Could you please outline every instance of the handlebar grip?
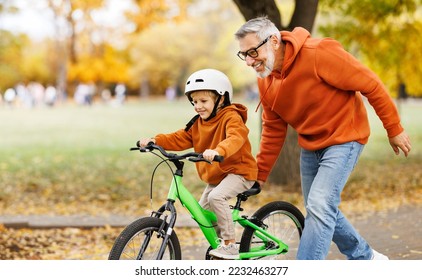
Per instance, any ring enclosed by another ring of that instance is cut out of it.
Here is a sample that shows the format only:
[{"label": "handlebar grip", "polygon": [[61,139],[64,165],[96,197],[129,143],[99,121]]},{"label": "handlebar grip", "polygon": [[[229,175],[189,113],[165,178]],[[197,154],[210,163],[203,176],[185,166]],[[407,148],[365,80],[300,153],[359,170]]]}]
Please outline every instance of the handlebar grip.
[{"label": "handlebar grip", "polygon": [[215,156],[213,160],[213,161],[218,162],[223,162],[224,158],[224,156]]}]

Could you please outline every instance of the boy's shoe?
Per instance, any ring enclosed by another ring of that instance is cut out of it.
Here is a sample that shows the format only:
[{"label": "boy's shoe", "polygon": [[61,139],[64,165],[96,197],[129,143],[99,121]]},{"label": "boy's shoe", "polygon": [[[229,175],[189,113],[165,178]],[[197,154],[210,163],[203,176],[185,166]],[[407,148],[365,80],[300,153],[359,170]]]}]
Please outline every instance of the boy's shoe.
[{"label": "boy's shoe", "polygon": [[212,256],[223,259],[228,259],[232,260],[240,258],[239,257],[239,253],[237,247],[234,243],[231,243],[227,245],[219,245],[217,248],[210,251],[209,254]]},{"label": "boy's shoe", "polygon": [[386,256],[374,250],[373,249],[373,253],[372,260],[388,260],[390,259]]}]

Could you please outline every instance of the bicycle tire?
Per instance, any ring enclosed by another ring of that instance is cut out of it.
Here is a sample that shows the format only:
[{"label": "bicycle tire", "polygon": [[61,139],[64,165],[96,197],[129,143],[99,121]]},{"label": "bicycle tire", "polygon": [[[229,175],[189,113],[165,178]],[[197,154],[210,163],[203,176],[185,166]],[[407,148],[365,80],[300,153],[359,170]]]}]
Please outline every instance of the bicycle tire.
[{"label": "bicycle tire", "polygon": [[[109,260],[134,260],[138,259],[138,255],[141,247],[147,235],[151,233],[151,239],[149,242],[145,251],[140,259],[145,260],[153,260],[157,259],[158,251],[163,241],[162,234],[159,234],[159,230],[163,222],[161,219],[153,217],[144,217],[133,222],[124,229],[119,235],[114,243],[109,255]],[[167,260],[181,260],[181,249],[179,240],[175,231],[173,231],[169,239],[162,259]],[[169,226],[165,223],[164,230]]]},{"label": "bicycle tire", "polygon": [[[289,252],[265,257],[261,257],[258,259],[296,259],[296,256],[300,240],[304,226],[304,217],[300,210],[290,203],[283,201],[275,201],[267,204],[258,209],[252,216],[262,222],[267,226],[268,226],[267,231],[281,239],[286,244],[289,246]],[[250,227],[246,227],[243,232],[240,245],[239,252],[250,252],[251,246],[263,244],[254,240],[254,229]]]}]

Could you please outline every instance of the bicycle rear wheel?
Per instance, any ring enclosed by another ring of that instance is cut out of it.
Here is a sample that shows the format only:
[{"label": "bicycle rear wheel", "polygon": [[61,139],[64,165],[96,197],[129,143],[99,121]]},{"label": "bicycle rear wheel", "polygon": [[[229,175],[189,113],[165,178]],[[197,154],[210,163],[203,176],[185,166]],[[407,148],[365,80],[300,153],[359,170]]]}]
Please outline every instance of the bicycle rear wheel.
[{"label": "bicycle rear wheel", "polygon": [[[120,234],[117,238],[113,246],[109,255],[109,260],[135,260],[139,259],[144,260],[153,260],[157,259],[158,252],[163,241],[164,230],[167,228],[168,224],[166,222],[163,230],[159,231],[162,224],[163,220],[153,217],[144,217],[146,218],[141,218],[128,225]],[[162,260],[181,260],[181,250],[179,240],[174,230],[169,239]]]},{"label": "bicycle rear wheel", "polygon": [[[300,240],[304,226],[304,217],[300,210],[290,203],[282,201],[275,201],[265,205],[256,211],[253,216],[267,226],[267,231],[271,234],[277,237],[289,246],[289,250],[286,254],[273,255],[265,257],[261,257],[260,259],[296,259],[296,256]],[[242,252],[249,252],[252,248],[264,245],[263,244],[262,240],[254,236],[255,230],[249,227],[246,227],[242,235],[239,251]]]}]

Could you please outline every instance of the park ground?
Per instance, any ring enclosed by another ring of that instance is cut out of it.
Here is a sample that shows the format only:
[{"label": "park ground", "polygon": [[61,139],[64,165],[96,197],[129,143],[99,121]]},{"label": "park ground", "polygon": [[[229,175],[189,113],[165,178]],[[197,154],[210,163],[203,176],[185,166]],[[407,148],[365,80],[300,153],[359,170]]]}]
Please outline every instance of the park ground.
[{"label": "park ground", "polygon": [[[0,117],[2,121],[2,132],[9,137],[0,137],[0,216],[13,221],[13,217],[42,217],[45,222],[68,217],[124,217],[126,222],[137,216],[147,215],[150,210],[157,208],[157,203],[165,194],[160,188],[154,191],[154,207],[149,207],[149,183],[153,161],[128,152],[129,147],[141,136],[173,130],[185,124],[192,114],[190,105],[183,100],[170,103],[162,100],[148,100],[113,108],[100,105],[82,108],[70,106],[29,110],[22,109],[10,110],[0,107]],[[422,225],[419,213],[422,205],[422,144],[421,115],[422,103],[418,100],[399,105],[403,123],[411,138],[413,147],[410,157],[395,156],[388,144],[382,125],[370,110],[372,136],[343,194],[342,210],[376,249],[396,259],[422,259],[422,248],[416,241],[420,240]],[[52,221],[50,226],[35,227],[3,223],[0,227],[0,259],[106,259],[113,242],[123,225],[114,226],[107,221],[95,226],[56,225]],[[204,244],[197,228],[180,223],[178,235],[186,249],[184,255],[186,259],[201,258]],[[289,192],[282,186],[266,186],[265,190],[254,199],[253,207],[278,199],[289,201],[304,211],[300,192]],[[258,123],[256,114],[251,108],[249,122],[254,152],[257,146]],[[329,258],[341,258],[333,249]],[[187,178],[188,183],[198,181],[196,177]],[[197,196],[203,186],[197,183]],[[139,182],[148,182],[142,190]],[[255,108],[255,102],[248,107]],[[182,208],[179,213],[187,213]],[[161,175],[156,178],[159,184]]]}]

